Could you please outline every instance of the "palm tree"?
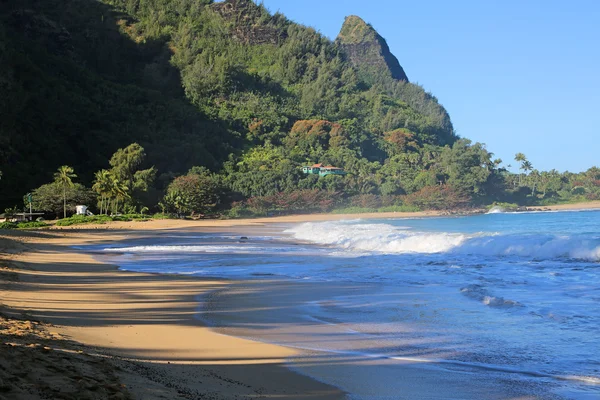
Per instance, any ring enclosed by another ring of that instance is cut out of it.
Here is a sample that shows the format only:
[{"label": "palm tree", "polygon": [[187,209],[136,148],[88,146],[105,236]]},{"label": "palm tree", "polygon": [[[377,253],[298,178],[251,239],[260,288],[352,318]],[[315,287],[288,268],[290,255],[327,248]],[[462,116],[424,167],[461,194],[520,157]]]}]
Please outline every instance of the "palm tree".
[{"label": "palm tree", "polygon": [[66,218],[66,193],[67,187],[73,187],[74,185],[71,178],[75,178],[78,176],[74,172],[73,168],[65,165],[60,167],[56,173],[54,174],[54,178],[56,183],[62,186],[63,190],[63,204],[64,218]]},{"label": "palm tree", "polygon": [[541,180],[543,172],[541,175],[537,169],[533,169],[530,175],[529,176],[529,180],[531,183],[532,192],[532,196],[535,195],[536,187],[540,181],[540,178]]},{"label": "palm tree", "polygon": [[[109,198],[111,192],[112,176],[109,170],[102,170],[95,173],[95,181],[92,188],[101,198],[100,207],[100,215],[104,211],[107,215]],[[106,205],[104,204],[106,199]]]},{"label": "palm tree", "polygon": [[118,213],[119,200],[126,199],[130,197],[128,193],[129,189],[126,184],[121,182],[119,179],[112,175],[111,174],[110,185],[110,197],[114,199],[114,214]]},{"label": "palm tree", "polygon": [[[519,153],[516,154],[514,159],[519,163],[521,163],[520,169],[523,169],[524,171],[524,167],[525,163],[528,163],[526,156],[524,154],[519,152]],[[521,186],[522,180],[522,176],[523,175],[519,174],[519,186]],[[528,165],[531,166],[531,164]]]}]

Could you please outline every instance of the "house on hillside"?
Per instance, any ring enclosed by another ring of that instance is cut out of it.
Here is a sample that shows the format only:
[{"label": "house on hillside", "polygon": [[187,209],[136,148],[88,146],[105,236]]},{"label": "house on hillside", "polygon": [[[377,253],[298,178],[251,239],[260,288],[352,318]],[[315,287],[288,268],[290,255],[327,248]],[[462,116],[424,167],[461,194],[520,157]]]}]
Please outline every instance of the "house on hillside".
[{"label": "house on hillside", "polygon": [[319,163],[320,164],[314,164],[310,166],[303,166],[303,173],[308,174],[318,174],[319,176],[334,175],[346,175],[344,169],[332,166],[325,166]]}]

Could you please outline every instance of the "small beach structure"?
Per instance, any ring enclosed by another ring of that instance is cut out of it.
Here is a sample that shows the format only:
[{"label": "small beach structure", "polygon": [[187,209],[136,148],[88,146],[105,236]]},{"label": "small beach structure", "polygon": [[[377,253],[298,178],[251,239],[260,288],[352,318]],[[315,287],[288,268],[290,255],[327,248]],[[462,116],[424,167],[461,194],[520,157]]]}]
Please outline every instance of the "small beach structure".
[{"label": "small beach structure", "polygon": [[325,166],[319,163],[320,164],[314,164],[310,166],[303,166],[303,173],[308,174],[318,174],[319,176],[334,175],[347,175],[343,168],[340,168],[332,166]]},{"label": "small beach structure", "polygon": [[6,214],[0,214],[0,222],[18,222],[33,221],[36,217],[41,217],[45,214],[40,212],[35,213],[31,212],[22,212],[24,213]]},{"label": "small beach structure", "polygon": [[82,215],[93,216],[94,214],[89,211],[87,206],[85,205],[77,205],[76,208],[76,215]]}]

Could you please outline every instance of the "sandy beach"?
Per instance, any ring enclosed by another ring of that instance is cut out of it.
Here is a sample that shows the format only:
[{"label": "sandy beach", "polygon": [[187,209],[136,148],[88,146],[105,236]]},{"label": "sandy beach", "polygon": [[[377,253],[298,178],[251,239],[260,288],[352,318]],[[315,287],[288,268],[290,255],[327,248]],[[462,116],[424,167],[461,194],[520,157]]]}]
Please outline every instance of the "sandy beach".
[{"label": "sandy beach", "polygon": [[[3,235],[0,243],[2,272],[1,300],[2,304],[2,371],[0,377],[0,398],[21,399],[47,398],[49,394],[58,398],[130,398],[144,399],[207,398],[218,399],[241,398],[291,398],[338,399],[344,396],[340,391],[290,371],[282,364],[297,353],[286,348],[218,334],[201,325],[194,317],[197,311],[196,296],[222,287],[230,282],[182,277],[133,273],[118,271],[116,267],[99,263],[89,256],[69,247],[89,243],[110,242],[132,237],[138,233],[111,226],[109,231],[92,232],[88,230],[19,232]],[[135,226],[140,229],[173,229],[173,221],[155,221]],[[56,366],[55,358],[68,358],[64,367]],[[40,385],[39,380],[50,382]]]},{"label": "sandy beach", "polygon": [[[0,368],[0,399],[81,398],[192,399],[199,398],[222,399],[239,398],[340,399],[346,397],[342,391],[288,369],[290,359],[327,372],[327,365],[316,362],[318,356],[300,352],[291,348],[225,335],[207,327],[198,320],[198,296],[244,285],[240,282],[173,275],[157,275],[119,271],[115,266],[101,263],[88,254],[73,247],[88,244],[108,243],[167,232],[234,232],[239,235],[252,235],[258,231],[267,232],[276,223],[367,218],[423,217],[441,215],[436,212],[421,213],[388,213],[345,215],[307,215],[231,221],[209,220],[192,221],[176,220],[156,220],[144,222],[121,222],[104,225],[80,226],[32,231],[0,231]],[[411,380],[419,380],[421,388],[431,384],[440,385],[460,393],[452,375],[425,375],[407,368],[405,378],[408,386]],[[245,307],[238,311],[260,313],[267,309],[259,289],[254,296],[242,295]],[[306,286],[298,285],[285,290],[285,302],[292,303],[297,299],[319,294],[307,292]],[[554,210],[600,208],[600,201],[578,205],[546,207]],[[322,290],[348,290],[330,285]],[[337,367],[351,364],[350,360],[340,360]],[[285,311],[280,311],[277,318],[285,318]]]},{"label": "sandy beach", "polygon": [[547,211],[558,211],[581,210],[585,210],[600,209],[600,201],[591,201],[587,202],[578,203],[570,204],[565,204],[545,206],[528,207],[528,209],[539,209]]}]

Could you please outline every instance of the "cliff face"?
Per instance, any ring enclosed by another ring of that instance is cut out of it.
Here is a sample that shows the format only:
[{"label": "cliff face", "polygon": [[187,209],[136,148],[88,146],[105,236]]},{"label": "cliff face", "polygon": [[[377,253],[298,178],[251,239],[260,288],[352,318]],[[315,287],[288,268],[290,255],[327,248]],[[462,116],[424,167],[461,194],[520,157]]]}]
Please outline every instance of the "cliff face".
[{"label": "cliff face", "polygon": [[350,61],[358,70],[361,76],[366,82],[373,83],[379,83],[391,77],[396,80],[407,81],[409,80],[398,60],[391,52],[384,38],[379,35],[372,26],[368,24],[358,16],[347,16],[336,41],[345,51]]},{"label": "cliff face", "polygon": [[284,32],[274,27],[270,24],[272,17],[264,7],[258,6],[251,0],[226,0],[222,2],[212,4],[212,9],[222,16],[225,20],[229,22],[232,36],[235,40],[249,45],[269,44],[278,45],[286,36]]}]

